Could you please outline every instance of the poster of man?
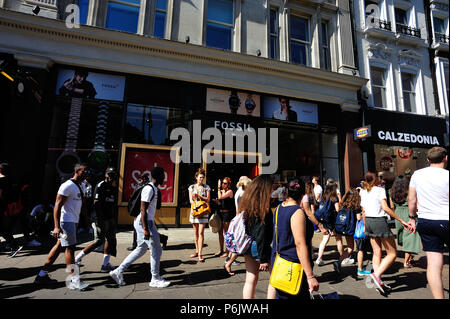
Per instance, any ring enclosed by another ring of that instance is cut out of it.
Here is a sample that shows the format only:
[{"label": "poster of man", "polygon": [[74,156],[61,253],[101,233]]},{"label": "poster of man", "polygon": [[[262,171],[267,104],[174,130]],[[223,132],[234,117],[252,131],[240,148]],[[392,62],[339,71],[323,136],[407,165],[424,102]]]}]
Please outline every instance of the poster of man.
[{"label": "poster of man", "polygon": [[72,69],[60,68],[58,71],[58,75],[56,89],[56,94],[68,97],[114,101],[123,101],[125,86],[125,77],[120,75],[116,75],[104,73],[89,72],[88,70],[80,68],[78,69]]},{"label": "poster of man", "polygon": [[88,74],[87,70],[77,69],[71,78],[67,79],[59,89],[59,93],[64,96],[74,97],[81,98],[93,98],[97,95],[97,91],[95,90],[94,86],[91,82],[87,80]]},{"label": "poster of man", "polygon": [[318,108],[317,104],[294,100],[286,97],[264,96],[262,97],[263,115],[266,118],[284,121],[299,122],[303,123],[318,124]]}]

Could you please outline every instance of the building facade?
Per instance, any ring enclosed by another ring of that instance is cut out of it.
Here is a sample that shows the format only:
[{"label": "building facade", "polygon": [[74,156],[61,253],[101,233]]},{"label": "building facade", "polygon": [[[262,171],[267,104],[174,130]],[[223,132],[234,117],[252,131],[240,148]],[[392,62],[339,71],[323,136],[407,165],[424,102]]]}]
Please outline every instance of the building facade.
[{"label": "building facade", "polygon": [[[422,0],[364,0],[362,1],[353,1],[356,45],[358,53],[358,62],[361,76],[369,80],[361,91],[363,117],[360,127],[370,126],[370,136],[359,140],[354,146],[362,152],[364,171],[368,169],[384,172],[386,176],[392,180],[396,177],[426,166],[426,151],[433,146],[448,146],[444,139],[447,132],[445,118],[449,109],[436,98],[441,85],[441,91],[445,90],[444,71],[435,74],[435,65],[440,62],[429,54],[436,45],[436,37],[430,38],[428,8]],[[348,127],[353,127],[358,123],[350,120]],[[350,179],[356,180],[358,173]],[[353,135],[350,129],[346,134]],[[440,80],[435,76],[440,74]]]},{"label": "building facade", "polygon": [[[118,221],[122,224],[132,223],[126,211],[127,201],[140,174],[150,171],[154,165],[164,166],[167,176],[162,186],[163,206],[157,222],[176,226],[188,224],[189,206],[187,187],[194,182],[194,173],[199,166],[207,169],[207,182],[213,189],[212,198],[216,196],[217,179],[230,176],[234,185],[241,175],[255,176],[275,161],[274,178],[280,181],[317,175],[339,181],[343,188],[348,187],[349,154],[345,117],[361,119],[358,93],[367,80],[359,75],[353,37],[350,1],[336,0],[271,1],[263,0],[141,0],[101,1],[23,0],[18,1],[0,1],[0,57],[3,71],[12,76],[13,81],[3,76],[1,89],[7,105],[2,121],[1,159],[14,165],[16,180],[31,178],[39,187],[35,197],[52,200],[60,183],[69,177],[74,161],[88,162],[93,172],[93,183],[100,178],[106,166],[115,166],[120,171]],[[252,131],[258,142],[255,150],[248,141],[243,153],[227,143],[227,136],[234,138]],[[170,148],[181,143],[175,132],[188,132],[191,145],[179,148],[180,164],[171,161]],[[205,128],[216,128],[220,133],[213,152],[209,150],[214,139],[205,132]],[[210,163],[207,158],[215,154],[224,160]],[[234,164],[240,154],[245,158],[244,163]],[[226,156],[230,154],[235,159],[227,162]],[[282,104],[289,104],[287,112]]]}]

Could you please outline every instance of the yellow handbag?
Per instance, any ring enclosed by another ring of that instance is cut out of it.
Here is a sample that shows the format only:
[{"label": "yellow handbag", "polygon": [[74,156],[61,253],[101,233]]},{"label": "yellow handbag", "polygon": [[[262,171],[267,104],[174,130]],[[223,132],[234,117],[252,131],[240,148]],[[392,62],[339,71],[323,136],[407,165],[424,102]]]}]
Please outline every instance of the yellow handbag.
[{"label": "yellow handbag", "polygon": [[[193,217],[200,217],[204,215],[209,214],[211,211],[209,203],[206,202],[202,200],[195,200],[191,207],[193,213]],[[198,194],[198,189],[196,184],[195,187]]]},{"label": "yellow handbag", "polygon": [[300,289],[301,284],[303,275],[303,268],[301,264],[289,261],[281,257],[278,252],[277,220],[279,205],[276,210],[275,219],[275,227],[277,250],[276,258],[273,265],[272,270],[269,281],[270,285],[277,289],[289,294],[293,295],[297,295]]},{"label": "yellow handbag", "polygon": [[210,210],[210,205],[206,202],[202,200],[200,200],[194,202],[191,207],[192,208],[193,216],[195,217],[199,217],[210,213],[211,209]]}]

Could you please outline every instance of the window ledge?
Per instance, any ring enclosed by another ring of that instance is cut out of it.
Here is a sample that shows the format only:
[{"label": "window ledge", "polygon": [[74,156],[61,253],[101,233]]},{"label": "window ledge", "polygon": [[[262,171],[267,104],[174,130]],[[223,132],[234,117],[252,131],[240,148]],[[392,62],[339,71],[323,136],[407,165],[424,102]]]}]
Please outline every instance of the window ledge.
[{"label": "window ledge", "polygon": [[398,43],[412,45],[421,46],[426,47],[424,39],[399,33],[395,35],[395,36],[398,42]]},{"label": "window ledge", "polygon": [[437,52],[441,52],[448,53],[449,51],[449,44],[444,43],[440,42],[434,42],[431,47],[433,49],[437,51]]},{"label": "window ledge", "polygon": [[395,39],[395,33],[391,31],[386,30],[374,27],[368,27],[364,29],[363,32],[366,36],[366,37],[370,37],[384,39]]}]

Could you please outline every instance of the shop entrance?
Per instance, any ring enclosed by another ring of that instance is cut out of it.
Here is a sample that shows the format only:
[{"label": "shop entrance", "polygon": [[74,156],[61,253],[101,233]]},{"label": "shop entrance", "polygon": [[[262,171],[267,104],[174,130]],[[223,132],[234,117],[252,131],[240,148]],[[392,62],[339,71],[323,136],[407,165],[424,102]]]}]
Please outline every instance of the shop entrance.
[{"label": "shop entrance", "polygon": [[[231,188],[234,192],[237,190],[236,185],[241,176],[246,176],[252,179],[260,174],[262,162],[261,157],[261,153],[239,152],[219,150],[211,150],[209,151],[205,150],[203,154],[203,167],[206,172],[206,182],[211,188],[211,199],[217,198],[217,188],[218,180],[228,176],[231,180]],[[214,163],[207,164],[207,160],[208,156],[217,156],[218,154],[222,156],[222,162],[220,163],[212,162]],[[225,163],[225,156],[228,156],[233,159],[232,163]],[[237,163],[237,156],[244,158],[244,163]],[[249,157],[256,157],[256,163],[249,163]]]}]

